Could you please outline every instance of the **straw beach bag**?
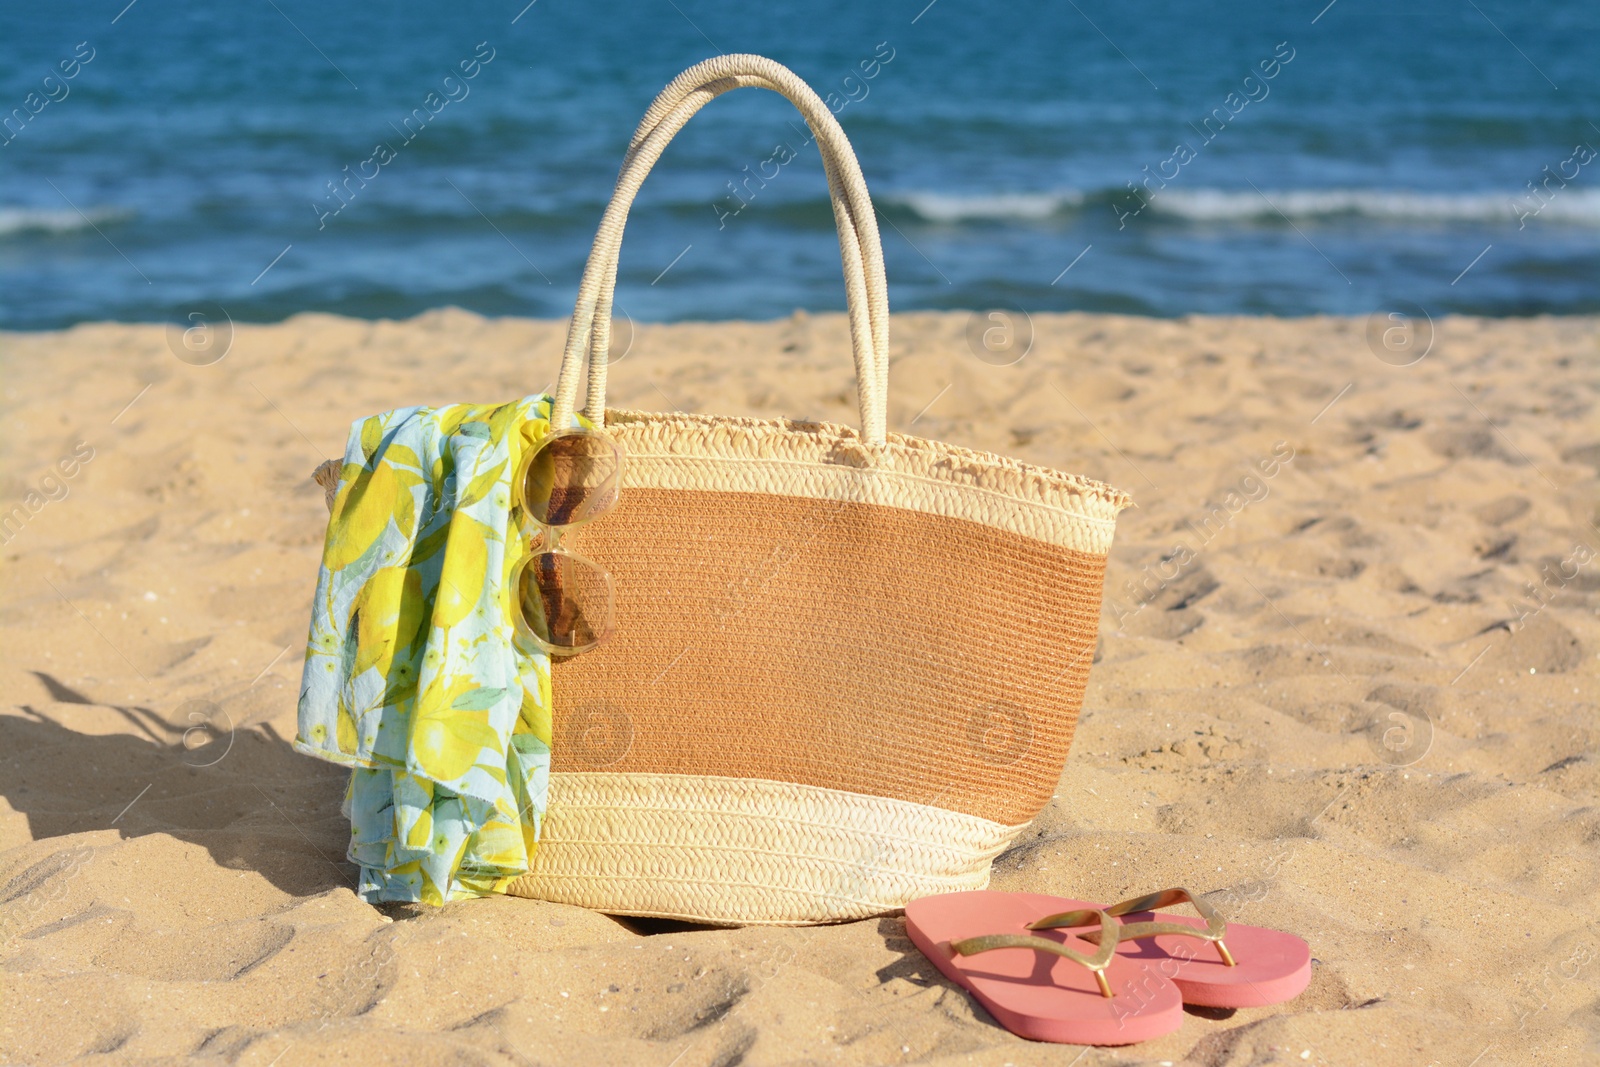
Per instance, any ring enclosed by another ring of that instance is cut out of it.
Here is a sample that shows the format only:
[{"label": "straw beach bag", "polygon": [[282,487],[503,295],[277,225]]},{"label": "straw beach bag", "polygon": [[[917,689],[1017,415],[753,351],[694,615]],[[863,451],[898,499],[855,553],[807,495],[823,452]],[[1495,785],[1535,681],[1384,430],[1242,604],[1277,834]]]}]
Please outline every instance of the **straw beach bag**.
[{"label": "straw beach bag", "polygon": [[[581,551],[615,579],[615,633],[606,645],[553,664],[555,731],[548,811],[531,871],[510,892],[612,912],[723,924],[807,924],[887,914],[916,896],[986,886],[991,862],[1048,801],[1067,756],[1095,646],[1105,562],[1124,494],[1100,483],[1001,457],[885,431],[890,322],[878,228],[861,171],[842,129],[821,99],[785,66],[755,55],[723,55],[690,68],[661,92],[635,133],[584,273],[558,380],[552,425],[565,425],[587,365],[586,416],[618,442],[625,457],[619,503],[577,535]],[[630,203],[666,144],[697,110],[723,92],[748,85],[779,91],[801,111],[815,135],[827,173],[844,264],[861,426],[605,410],[610,319],[620,244]]]}]

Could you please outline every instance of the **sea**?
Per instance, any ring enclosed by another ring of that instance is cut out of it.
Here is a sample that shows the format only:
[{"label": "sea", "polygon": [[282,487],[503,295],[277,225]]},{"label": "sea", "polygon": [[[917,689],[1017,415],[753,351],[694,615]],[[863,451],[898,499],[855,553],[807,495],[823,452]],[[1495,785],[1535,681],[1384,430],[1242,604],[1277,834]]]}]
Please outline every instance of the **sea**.
[{"label": "sea", "polygon": [[[1493,316],[1600,313],[1600,5],[1591,0],[1128,0],[898,0],[780,4],[730,0],[428,0],[336,5],[310,0],[98,0],[7,6],[0,57],[0,329],[44,331],[91,320],[183,321],[198,308],[218,308],[237,321],[272,322],[306,310],[393,319],[452,304],[491,316],[566,317],[631,131],[656,92],[683,68],[718,53],[757,52],[789,65],[823,96],[852,141],[878,209],[894,309],[1082,310],[1168,317],[1193,314],[1362,315],[1393,306]],[[844,307],[838,251],[819,155],[799,115],[777,95],[747,89],[714,101],[672,143],[632,209],[621,261],[617,306],[637,321],[760,319]]]}]

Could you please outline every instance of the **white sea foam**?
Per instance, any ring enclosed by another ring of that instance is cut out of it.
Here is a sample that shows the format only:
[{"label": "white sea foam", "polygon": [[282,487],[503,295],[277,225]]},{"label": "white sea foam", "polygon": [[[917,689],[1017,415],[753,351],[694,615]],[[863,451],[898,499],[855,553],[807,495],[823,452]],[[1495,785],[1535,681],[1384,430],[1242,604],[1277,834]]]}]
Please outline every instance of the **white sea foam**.
[{"label": "white sea foam", "polygon": [[1156,192],[1150,199],[1151,210],[1196,221],[1219,222],[1278,217],[1279,213],[1294,220],[1354,216],[1401,222],[1517,222],[1523,213],[1541,221],[1600,226],[1600,189],[1555,189],[1543,206],[1530,194],[1519,197],[1513,192],[1436,193],[1390,190],[1265,190],[1169,189]]},{"label": "white sea foam", "polygon": [[[1171,188],[1154,192],[1149,198],[1151,211],[1198,222],[1224,223],[1284,217],[1305,220],[1351,216],[1401,223],[1457,222],[1518,223],[1525,216],[1531,221],[1600,227],[1600,189],[1560,188],[1545,193],[1544,205],[1525,188],[1519,190],[1443,193],[1374,189],[1324,189],[1253,190],[1191,189]],[[883,198],[907,209],[926,221],[945,224],[969,221],[1040,221],[1083,207],[1088,197],[1076,190],[984,194],[892,193]],[[1124,194],[1112,190],[1113,200]]]},{"label": "white sea foam", "polygon": [[920,192],[889,194],[886,199],[909,209],[925,220],[938,223],[948,223],[972,220],[1040,220],[1048,218],[1062,211],[1078,207],[1084,202],[1084,195],[1076,191],[1066,190],[1046,193],[1001,193],[981,195],[956,195]]},{"label": "white sea foam", "polygon": [[94,209],[83,214],[71,209],[0,208],[0,237],[27,232],[65,233],[83,229],[122,217],[124,213],[109,209]]}]

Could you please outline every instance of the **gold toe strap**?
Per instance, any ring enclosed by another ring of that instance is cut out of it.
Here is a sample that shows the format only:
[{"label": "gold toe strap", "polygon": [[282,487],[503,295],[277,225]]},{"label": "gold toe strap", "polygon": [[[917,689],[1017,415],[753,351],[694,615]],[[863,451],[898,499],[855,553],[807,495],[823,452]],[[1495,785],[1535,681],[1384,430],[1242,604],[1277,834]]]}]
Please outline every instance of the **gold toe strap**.
[{"label": "gold toe strap", "polygon": [[[1227,927],[1226,921],[1202,898],[1181,887],[1174,887],[1124,901],[1104,909],[1105,915],[1120,916],[1186,903],[1193,906],[1207,925],[1203,931],[1187,924],[1151,921],[1121,924],[1118,931],[1121,940],[1138,940],[1163,934],[1195,937],[1215,944],[1225,965],[1231,967],[1237,964],[1223,940]],[[1097,912],[1086,910],[1076,910],[1045,917],[1030,925],[1030,929],[1048,929],[1086,925]],[[1078,935],[1087,941],[1096,942],[1100,936],[1096,931]]]},{"label": "gold toe strap", "polygon": [[[958,955],[969,956],[1004,948],[1021,948],[1057,955],[1086,967],[1094,974],[1102,996],[1110,999],[1113,994],[1104,972],[1114,956],[1120,933],[1120,926],[1106,911],[1084,910],[1067,914],[1081,916],[1080,922],[1065,925],[1084,925],[1098,918],[1100,929],[1081,936],[1097,944],[1098,950],[1092,955],[1085,955],[1049,938],[1034,935],[996,934],[957,940],[950,943],[951,950]],[[1042,928],[1033,923],[1029,928]]]}]

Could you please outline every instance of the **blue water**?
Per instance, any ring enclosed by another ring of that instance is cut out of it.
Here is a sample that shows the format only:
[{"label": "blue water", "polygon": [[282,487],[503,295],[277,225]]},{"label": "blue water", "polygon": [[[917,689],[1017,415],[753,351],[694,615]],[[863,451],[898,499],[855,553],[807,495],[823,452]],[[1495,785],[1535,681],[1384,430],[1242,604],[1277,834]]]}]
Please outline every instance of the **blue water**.
[{"label": "blue water", "polygon": [[[279,0],[201,6],[166,0],[10,6],[0,53],[0,328],[55,328],[86,320],[161,320],[216,302],[237,320],[272,321],[306,309],[387,318],[452,304],[495,315],[565,316],[625,143],[654,92],[681,69],[716,52],[755,51],[782,60],[835,100],[881,210],[893,306],[900,310],[1015,305],[1034,311],[1080,309],[1172,316],[1190,313],[1360,314],[1404,300],[1437,312],[1514,315],[1600,311],[1600,157],[1600,5],[1584,0],[1525,5],[1499,0],[1418,3],[1110,2],[976,4],[970,0],[772,5],[715,0],[476,2],[345,5]],[[623,255],[619,306],[640,320],[761,318],[844,305],[821,165],[789,107],[775,95],[747,91],[715,101],[670,148],[634,210]]]}]

